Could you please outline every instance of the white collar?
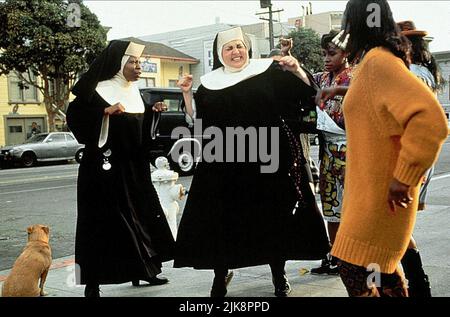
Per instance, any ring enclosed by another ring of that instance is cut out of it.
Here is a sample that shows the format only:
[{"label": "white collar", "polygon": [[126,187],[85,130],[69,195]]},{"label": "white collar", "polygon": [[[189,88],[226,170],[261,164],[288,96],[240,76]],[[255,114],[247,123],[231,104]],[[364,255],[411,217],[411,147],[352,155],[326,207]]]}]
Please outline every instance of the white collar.
[{"label": "white collar", "polygon": [[130,113],[142,113],[145,111],[145,107],[143,101],[136,83],[132,83],[127,88],[115,80],[106,80],[108,81],[99,82],[97,86],[96,91],[109,105],[114,105],[120,102],[125,108],[125,112]]},{"label": "white collar", "polygon": [[210,90],[218,90],[230,87],[235,85],[247,79],[251,78],[260,74],[266,71],[270,66],[273,62],[273,59],[251,59],[249,65],[242,70],[238,72],[229,72],[225,71],[223,67],[217,69],[201,77],[201,84],[206,88]]},{"label": "white collar", "polygon": [[121,64],[121,70],[111,79],[97,83],[96,91],[109,105],[114,105],[119,102],[124,106],[125,112],[132,113],[142,113],[146,110],[137,85],[137,83],[127,81],[123,73],[124,67],[130,56],[125,55],[122,59]]}]

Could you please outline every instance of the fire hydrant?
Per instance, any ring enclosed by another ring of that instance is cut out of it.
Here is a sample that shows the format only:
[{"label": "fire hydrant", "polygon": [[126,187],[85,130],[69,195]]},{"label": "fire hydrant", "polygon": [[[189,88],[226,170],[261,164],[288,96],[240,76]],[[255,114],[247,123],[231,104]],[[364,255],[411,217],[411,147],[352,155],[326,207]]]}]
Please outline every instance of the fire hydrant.
[{"label": "fire hydrant", "polygon": [[164,212],[173,236],[176,240],[177,232],[177,216],[179,212],[179,206],[178,201],[181,201],[186,194],[186,191],[183,185],[176,183],[178,179],[178,173],[171,171],[167,158],[163,157],[158,157],[155,162],[156,169],[152,174],[152,181],[158,194],[161,205]]}]

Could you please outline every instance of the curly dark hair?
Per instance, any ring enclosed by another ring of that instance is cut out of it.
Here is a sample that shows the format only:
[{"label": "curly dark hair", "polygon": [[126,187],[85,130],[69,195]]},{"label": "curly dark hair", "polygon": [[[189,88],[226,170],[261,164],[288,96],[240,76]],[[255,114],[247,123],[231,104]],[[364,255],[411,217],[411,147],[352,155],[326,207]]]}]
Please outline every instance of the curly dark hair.
[{"label": "curly dark hair", "polygon": [[422,36],[414,35],[412,36],[406,36],[410,41],[412,45],[411,60],[412,63],[424,66],[430,71],[434,78],[436,85],[435,90],[441,90],[445,84],[445,81],[433,55],[431,53],[428,48],[428,44]]},{"label": "curly dark hair", "polygon": [[322,49],[328,49],[330,43],[334,44],[332,42],[332,41],[338,34],[339,32],[335,30],[331,30],[328,34],[324,34],[321,39],[321,45]]},{"label": "curly dark hair", "polygon": [[[389,50],[396,56],[403,60],[407,67],[410,65],[410,43],[406,37],[400,34],[400,30],[393,18],[392,12],[388,3],[386,0],[350,0],[347,5],[344,15],[342,29],[346,30],[346,34],[350,34],[350,38],[348,43],[347,50],[349,54],[349,61],[354,62],[364,53],[375,47],[383,47]],[[369,25],[370,18],[373,13],[369,9],[370,4],[377,5],[380,9],[380,25],[374,26]]]}]

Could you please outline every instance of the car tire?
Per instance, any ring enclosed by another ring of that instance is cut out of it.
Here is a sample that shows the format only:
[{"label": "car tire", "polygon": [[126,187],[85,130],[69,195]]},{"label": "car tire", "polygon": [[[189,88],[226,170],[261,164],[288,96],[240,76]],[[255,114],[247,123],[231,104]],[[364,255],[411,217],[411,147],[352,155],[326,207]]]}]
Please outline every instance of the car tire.
[{"label": "car tire", "polygon": [[84,151],[84,149],[81,149],[77,151],[75,155],[75,160],[77,163],[81,163],[83,157]]},{"label": "car tire", "polygon": [[196,163],[191,153],[189,152],[184,152],[178,156],[177,161],[174,161],[171,157],[170,160],[172,169],[177,172],[181,176],[185,176],[192,175],[195,169],[196,165]]},{"label": "car tire", "polygon": [[27,152],[23,154],[21,158],[22,165],[25,167],[32,167],[36,165],[37,159],[35,154],[31,152]]}]

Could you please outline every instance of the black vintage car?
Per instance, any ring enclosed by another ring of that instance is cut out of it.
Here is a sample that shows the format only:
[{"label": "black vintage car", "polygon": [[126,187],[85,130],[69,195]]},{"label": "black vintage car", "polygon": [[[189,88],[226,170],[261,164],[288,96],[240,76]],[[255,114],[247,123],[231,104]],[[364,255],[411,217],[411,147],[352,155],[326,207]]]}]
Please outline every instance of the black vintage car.
[{"label": "black vintage car", "polygon": [[[179,136],[173,137],[172,133],[176,127],[184,127],[194,131],[189,126],[185,119],[185,115],[181,107],[183,97],[180,88],[159,88],[153,87],[151,88],[144,88],[140,89],[141,95],[146,105],[151,106],[157,102],[164,102],[168,107],[167,112],[162,112],[159,122],[157,126],[154,145],[151,151],[152,162],[158,157],[161,156],[167,157],[173,169],[181,175],[189,175],[193,173],[196,165],[196,159],[193,153],[199,153],[195,149],[199,148],[191,138]],[[175,155],[170,155],[182,147],[180,145],[190,143],[192,151],[184,151]]]}]

